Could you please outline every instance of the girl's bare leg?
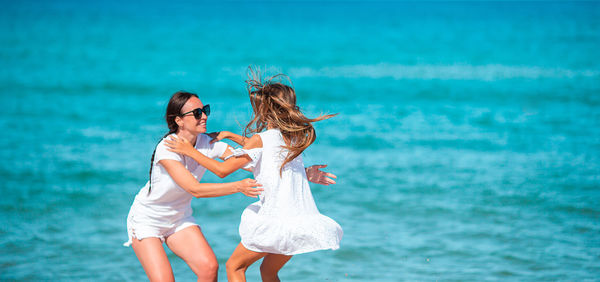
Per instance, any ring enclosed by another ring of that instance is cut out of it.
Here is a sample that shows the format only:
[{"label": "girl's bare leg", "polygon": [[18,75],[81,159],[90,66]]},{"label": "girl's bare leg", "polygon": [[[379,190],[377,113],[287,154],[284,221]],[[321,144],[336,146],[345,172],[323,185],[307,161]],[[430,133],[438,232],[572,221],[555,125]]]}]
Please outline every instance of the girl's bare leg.
[{"label": "girl's bare leg", "polygon": [[245,273],[248,267],[258,260],[267,255],[267,253],[260,253],[252,251],[247,249],[240,243],[236,248],[229,259],[226,264],[227,277],[229,282],[246,282]]},{"label": "girl's bare leg", "polygon": [[145,238],[141,240],[137,240],[136,238],[132,238],[132,247],[135,253],[143,267],[150,281],[174,281],[174,278],[171,266],[161,242],[160,238]]},{"label": "girl's bare leg", "polygon": [[217,281],[218,269],[218,262],[215,255],[198,226],[190,226],[171,235],[166,239],[167,246],[178,256],[186,262],[198,278],[197,281]]},{"label": "girl's bare leg", "polygon": [[261,277],[263,282],[279,282],[278,272],[293,256],[289,256],[280,254],[269,254],[265,256],[260,267]]}]

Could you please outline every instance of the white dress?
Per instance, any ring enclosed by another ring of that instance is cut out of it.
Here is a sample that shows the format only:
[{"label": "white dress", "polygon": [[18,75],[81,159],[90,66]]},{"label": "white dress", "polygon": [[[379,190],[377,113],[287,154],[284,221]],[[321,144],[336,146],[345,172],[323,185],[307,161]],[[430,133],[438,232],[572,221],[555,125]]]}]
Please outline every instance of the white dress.
[{"label": "white dress", "polygon": [[246,154],[253,160],[247,167],[253,168],[255,180],[263,185],[264,190],[258,201],[248,206],[242,214],[239,229],[242,244],[248,249],[257,252],[264,252],[288,255],[292,255],[326,249],[338,249],[343,232],[339,224],[330,218],[319,213],[313,198],[309,185],[301,156],[286,164],[280,177],[280,168],[288,151],[280,147],[285,144],[279,129],[272,129],[259,133],[264,147],[248,150],[236,149],[233,155],[238,156]]}]

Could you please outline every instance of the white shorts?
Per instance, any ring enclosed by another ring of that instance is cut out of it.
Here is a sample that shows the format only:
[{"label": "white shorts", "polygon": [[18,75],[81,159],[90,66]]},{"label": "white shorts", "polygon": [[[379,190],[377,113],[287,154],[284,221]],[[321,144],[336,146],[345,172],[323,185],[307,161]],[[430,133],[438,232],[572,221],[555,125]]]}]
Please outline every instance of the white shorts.
[{"label": "white shorts", "polygon": [[140,240],[153,237],[158,238],[164,243],[166,238],[171,235],[190,226],[199,226],[191,215],[175,222],[166,222],[163,224],[154,224],[146,222],[141,222],[136,220],[135,217],[136,212],[133,206],[128,215],[127,222],[128,241],[123,244],[125,247],[129,247],[132,243],[133,238]]}]

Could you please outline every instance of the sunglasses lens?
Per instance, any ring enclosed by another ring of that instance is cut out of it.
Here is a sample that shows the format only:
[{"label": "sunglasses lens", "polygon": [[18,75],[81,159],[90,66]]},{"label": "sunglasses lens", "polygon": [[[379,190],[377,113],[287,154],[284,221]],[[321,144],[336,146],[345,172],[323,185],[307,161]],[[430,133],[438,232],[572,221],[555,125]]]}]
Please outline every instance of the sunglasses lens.
[{"label": "sunglasses lens", "polygon": [[196,108],[193,112],[194,117],[199,120],[200,118],[201,120],[202,115],[202,111],[199,107],[197,110]]},{"label": "sunglasses lens", "polygon": [[207,116],[207,118],[210,114],[210,107],[208,104],[204,106],[204,112]]}]

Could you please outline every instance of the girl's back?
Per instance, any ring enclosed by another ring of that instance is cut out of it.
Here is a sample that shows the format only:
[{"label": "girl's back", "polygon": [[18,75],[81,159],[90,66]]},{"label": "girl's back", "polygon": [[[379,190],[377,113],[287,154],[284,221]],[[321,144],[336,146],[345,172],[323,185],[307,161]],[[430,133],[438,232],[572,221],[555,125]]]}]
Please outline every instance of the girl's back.
[{"label": "girl's back", "polygon": [[298,216],[310,214],[314,214],[319,212],[312,196],[301,155],[297,157],[285,165],[282,171],[280,169],[288,152],[286,149],[282,148],[285,144],[283,137],[278,129],[271,129],[259,134],[263,144],[262,155],[254,172],[255,179],[262,184],[265,190],[261,196],[261,202],[263,206],[260,213],[284,216]]},{"label": "girl's back", "polygon": [[285,164],[280,176],[280,170],[288,151],[282,147],[285,143],[279,129],[270,129],[259,134],[263,144],[262,148],[246,150],[239,150],[236,154],[248,154],[253,160],[251,164],[254,168],[254,175],[257,181],[263,185],[264,191],[259,201],[248,206],[243,213],[239,229],[243,246],[252,251],[291,255],[325,249],[337,249],[343,234],[341,227],[332,219],[319,213],[311,193],[301,156],[297,157]]}]

